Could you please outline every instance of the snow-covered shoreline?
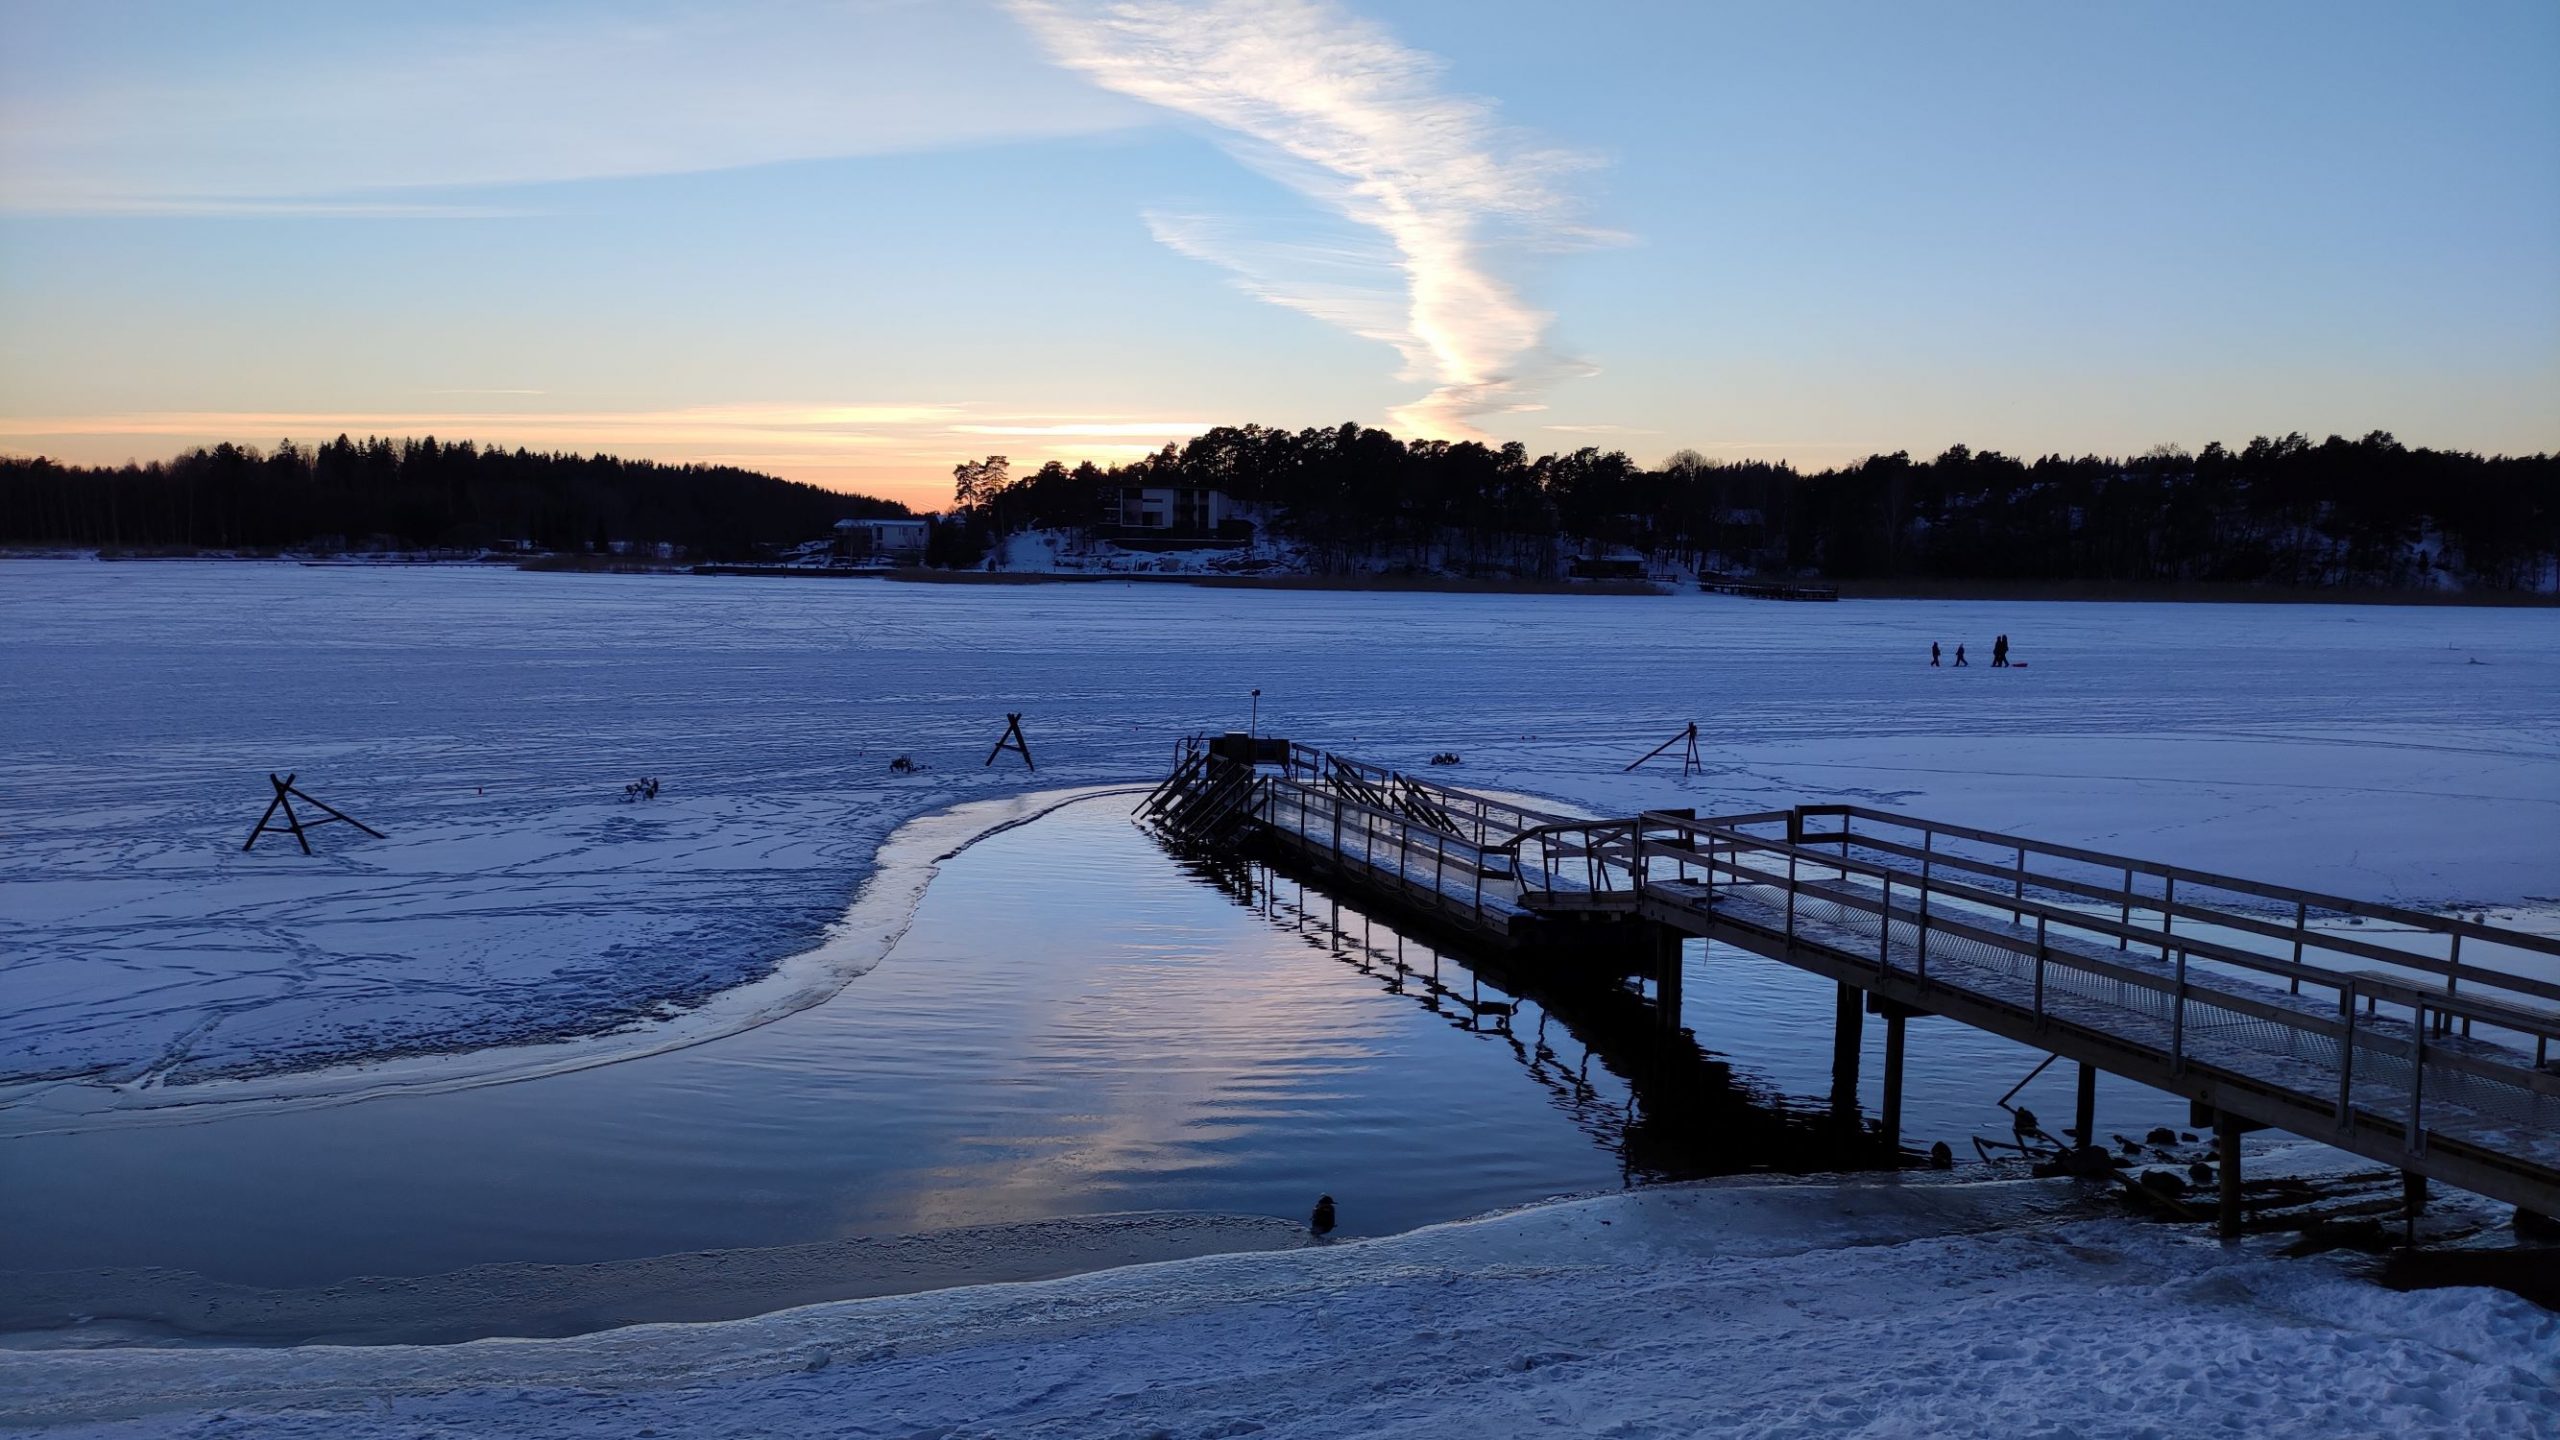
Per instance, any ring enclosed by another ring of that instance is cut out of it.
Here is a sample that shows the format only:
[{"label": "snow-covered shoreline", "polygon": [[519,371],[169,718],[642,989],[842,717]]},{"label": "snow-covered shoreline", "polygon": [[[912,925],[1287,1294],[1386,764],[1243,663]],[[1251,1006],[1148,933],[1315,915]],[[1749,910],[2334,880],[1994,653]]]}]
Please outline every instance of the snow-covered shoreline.
[{"label": "snow-covered shoreline", "polygon": [[2282,1260],[2262,1242],[2226,1247],[2186,1231],[2091,1213],[2066,1181],[1915,1185],[1879,1180],[1666,1187],[1540,1206],[1373,1241],[1178,1260],[1058,1279],[825,1304],[729,1323],[642,1326],[569,1339],[407,1347],[0,1353],[0,1425],[67,1436],[260,1434],[278,1436],[922,1434],[1059,1435],[1968,1434],[2236,1434],[2551,1435],[2560,1427],[2560,1317],[2497,1291],[2387,1292],[2336,1259]]}]

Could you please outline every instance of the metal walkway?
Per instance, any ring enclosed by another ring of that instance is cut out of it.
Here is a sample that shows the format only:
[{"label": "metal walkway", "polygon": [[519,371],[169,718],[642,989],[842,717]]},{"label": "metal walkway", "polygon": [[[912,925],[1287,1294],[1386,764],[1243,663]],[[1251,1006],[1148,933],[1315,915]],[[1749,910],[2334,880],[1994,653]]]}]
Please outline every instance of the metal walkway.
[{"label": "metal walkway", "polygon": [[[1461,790],[1285,742],[1262,742],[1261,762],[1203,751],[1142,806],[1140,812],[1211,845],[1257,842],[1487,943],[1637,955],[1673,936],[1701,936],[1831,978],[1887,1014],[1897,1042],[1902,1015],[1935,1014],[2176,1094],[2217,1112],[2235,1148],[2237,1125],[2274,1127],[2547,1215],[2560,1212],[2560,979],[2560,939],[1856,806],[1824,805],[1718,818],[1673,811],[1595,820]],[[1678,1005],[1676,948],[1658,978],[1665,1005]],[[1843,1005],[1852,1067],[1856,1014]]]}]

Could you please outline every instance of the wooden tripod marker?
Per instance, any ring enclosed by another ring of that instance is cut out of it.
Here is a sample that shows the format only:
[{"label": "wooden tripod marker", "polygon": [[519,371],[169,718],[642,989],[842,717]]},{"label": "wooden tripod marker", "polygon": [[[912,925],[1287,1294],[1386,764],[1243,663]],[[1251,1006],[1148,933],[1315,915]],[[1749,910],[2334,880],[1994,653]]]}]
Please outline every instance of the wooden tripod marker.
[{"label": "wooden tripod marker", "polygon": [[1008,748],[1014,749],[1022,756],[1027,770],[1036,773],[1036,766],[1033,761],[1020,725],[1020,713],[1009,713],[1006,731],[991,750],[985,764],[991,766],[999,754]]},{"label": "wooden tripod marker", "polygon": [[[270,822],[280,807],[286,822],[273,828],[291,833],[306,855],[314,853],[305,833],[307,829],[334,822],[348,823],[374,838],[387,838],[380,832],[299,790],[295,783],[296,776],[290,773],[280,778],[271,772],[269,778],[274,790],[274,797],[243,847],[244,852],[251,849],[257,839],[271,828]],[[306,823],[299,820],[292,803],[294,796],[326,813],[326,817]]]},{"label": "wooden tripod marker", "polygon": [[1624,768],[1623,773],[1630,772],[1685,740],[1688,746],[1683,761],[1683,778],[1703,772],[1703,763],[1699,749],[1696,724],[1692,720],[1685,729]]}]

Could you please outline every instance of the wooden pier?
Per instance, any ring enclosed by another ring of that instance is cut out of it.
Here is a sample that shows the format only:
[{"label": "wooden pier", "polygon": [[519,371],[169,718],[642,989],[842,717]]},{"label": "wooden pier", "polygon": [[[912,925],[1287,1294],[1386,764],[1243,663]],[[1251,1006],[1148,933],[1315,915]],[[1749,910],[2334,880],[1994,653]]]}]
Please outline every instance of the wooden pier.
[{"label": "wooden pier", "polygon": [[2094,1142],[2094,1074],[2101,1070],[2187,1098],[2221,1141],[2224,1229],[2237,1231],[2240,1132],[2276,1128],[2548,1216],[2560,1214],[2560,987],[2518,964],[2560,955],[2560,939],[1847,804],[1708,818],[1677,810],[1611,818],[1573,816],[1450,787],[1286,741],[1228,736],[1186,756],[1139,813],[1199,845],[1258,849],[1478,945],[1514,950],[1561,978],[1650,980],[1663,1025],[1680,1023],[1680,940],[1700,936],[1836,982],[1834,1093],[1854,1108],[1863,1018],[1877,1013],[1888,1027],[1883,1133],[1898,1138],[1903,1025],[1912,1016],[1944,1016],[2080,1065],[2076,1142]]},{"label": "wooden pier", "polygon": [[1699,577],[1697,583],[1702,591],[1755,598],[1790,601],[1835,602],[1840,598],[1836,585],[1709,573]]}]

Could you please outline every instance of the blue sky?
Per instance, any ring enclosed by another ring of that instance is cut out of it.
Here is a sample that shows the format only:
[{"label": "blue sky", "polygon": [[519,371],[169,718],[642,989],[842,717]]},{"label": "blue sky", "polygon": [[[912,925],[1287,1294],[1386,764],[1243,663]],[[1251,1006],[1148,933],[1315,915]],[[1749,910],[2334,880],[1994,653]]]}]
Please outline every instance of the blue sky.
[{"label": "blue sky", "polygon": [[2560,449],[2560,6],[2549,4],[1715,4],[859,0],[193,4],[0,0],[0,447],[93,461],[156,456],[197,441],[384,431],[745,463],[824,483],[933,500],[966,455],[1117,458],[1217,422],[1378,423],[1417,433],[1832,463],[1877,450],[2117,451],[2283,432],[2393,430],[2408,441],[2507,452]]}]

